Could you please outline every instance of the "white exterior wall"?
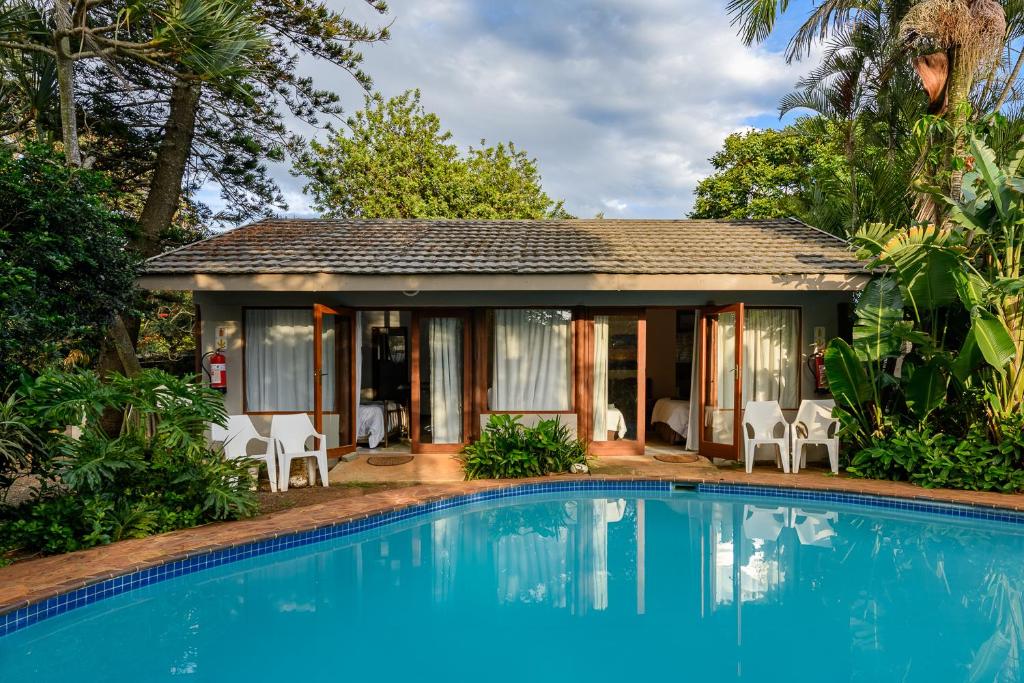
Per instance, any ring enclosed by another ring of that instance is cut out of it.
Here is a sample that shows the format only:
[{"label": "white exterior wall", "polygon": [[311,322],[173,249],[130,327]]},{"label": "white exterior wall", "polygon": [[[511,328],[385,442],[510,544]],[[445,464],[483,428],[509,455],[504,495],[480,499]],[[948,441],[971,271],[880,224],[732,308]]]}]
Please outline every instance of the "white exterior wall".
[{"label": "white exterior wall", "polygon": [[[407,309],[422,307],[461,307],[466,308],[516,306],[556,307],[637,307],[722,305],[741,301],[748,306],[795,306],[801,309],[801,399],[815,398],[813,377],[807,366],[816,327],[824,327],[826,340],[835,337],[839,332],[838,304],[852,302],[853,292],[833,291],[678,292],[604,291],[555,292],[418,292],[410,296],[399,292],[223,292],[195,291],[195,301],[200,310],[202,332],[201,347],[203,352],[212,351],[216,343],[218,327],[225,331],[228,372],[227,411],[232,414],[241,413],[243,406],[242,309],[247,306],[272,307],[312,306],[315,302],[333,306],[374,309],[392,308]],[[269,416],[253,416],[257,428],[265,433],[269,430]],[[787,417],[791,419],[796,411],[787,411]]]}]

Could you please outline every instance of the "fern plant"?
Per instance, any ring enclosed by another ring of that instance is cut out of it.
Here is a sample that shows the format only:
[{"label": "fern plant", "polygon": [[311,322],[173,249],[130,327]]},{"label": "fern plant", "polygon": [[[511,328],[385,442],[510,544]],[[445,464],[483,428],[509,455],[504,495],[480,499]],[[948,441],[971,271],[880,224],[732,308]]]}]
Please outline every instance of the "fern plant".
[{"label": "fern plant", "polygon": [[[258,508],[247,463],[231,460],[209,447],[203,434],[210,423],[224,423],[226,417],[220,393],[157,370],[147,370],[131,378],[115,374],[102,381],[94,372],[48,372],[22,386],[13,400],[23,423],[30,426],[50,464],[38,493],[24,504],[0,512],[0,531],[8,540],[1,545],[46,553],[61,552],[210,522],[252,515]],[[112,429],[105,416],[121,415],[120,424]],[[66,434],[65,425],[74,425],[80,433],[74,438]]]}]

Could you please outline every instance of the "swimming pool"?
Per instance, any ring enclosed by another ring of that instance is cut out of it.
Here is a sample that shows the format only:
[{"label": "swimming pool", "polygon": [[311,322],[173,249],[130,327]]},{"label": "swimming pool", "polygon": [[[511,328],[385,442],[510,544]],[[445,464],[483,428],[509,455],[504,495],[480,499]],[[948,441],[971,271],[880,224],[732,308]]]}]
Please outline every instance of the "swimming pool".
[{"label": "swimming pool", "polygon": [[535,487],[434,505],[240,552],[126,582],[118,593],[0,636],[0,681],[157,681],[181,678],[226,681],[444,680],[555,681],[709,680],[802,681],[1021,681],[1024,520],[1018,515],[856,496],[725,486],[678,491],[661,482],[594,483],[558,491]]}]

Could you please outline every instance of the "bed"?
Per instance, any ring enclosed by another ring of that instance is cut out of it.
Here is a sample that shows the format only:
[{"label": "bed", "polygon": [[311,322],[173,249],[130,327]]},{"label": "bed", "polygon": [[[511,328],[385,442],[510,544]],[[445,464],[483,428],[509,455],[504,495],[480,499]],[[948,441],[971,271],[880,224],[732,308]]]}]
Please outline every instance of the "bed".
[{"label": "bed", "polygon": [[[655,403],[651,417],[651,422],[660,436],[672,444],[685,442],[687,438],[690,412],[690,401],[661,398]],[[662,424],[668,431],[658,428]]]},{"label": "bed", "polygon": [[608,440],[623,439],[627,436],[627,425],[624,414],[613,404],[609,404],[607,408],[607,420]]},{"label": "bed", "polygon": [[370,448],[375,448],[383,441],[386,448],[390,439],[399,438],[408,430],[408,417],[405,407],[395,401],[374,401],[372,402],[361,402],[358,407],[357,416],[357,430],[356,437],[357,441],[365,440]]}]

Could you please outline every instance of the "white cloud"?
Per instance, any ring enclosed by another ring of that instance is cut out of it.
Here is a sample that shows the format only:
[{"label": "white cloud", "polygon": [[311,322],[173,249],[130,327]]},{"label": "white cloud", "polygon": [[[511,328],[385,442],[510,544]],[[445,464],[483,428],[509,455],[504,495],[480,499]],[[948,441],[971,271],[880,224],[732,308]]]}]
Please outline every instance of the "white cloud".
[{"label": "white cloud", "polygon": [[[710,170],[707,161],[729,133],[746,128],[754,117],[774,116],[779,96],[791,89],[803,67],[787,65],[781,52],[742,46],[720,4],[697,0],[650,0],[644,3],[624,3],[619,0],[551,0],[541,3],[501,3],[488,0],[391,0],[392,40],[366,49],[365,67],[385,97],[419,86],[425,106],[439,115],[461,145],[477,144],[480,139],[513,141],[538,159],[546,191],[555,198],[565,198],[568,211],[585,217],[609,208],[625,216],[680,217],[691,208],[693,186]],[[363,96],[348,76],[327,65],[311,63],[308,70],[320,84],[336,87],[349,111],[359,107]],[[310,213],[309,203],[300,200],[302,180],[278,173],[293,215]],[[377,20],[358,5],[347,7],[350,17]]]},{"label": "white cloud", "polygon": [[628,207],[627,203],[617,199],[613,198],[611,199],[604,199],[602,202],[605,208],[620,213],[624,212]]}]

